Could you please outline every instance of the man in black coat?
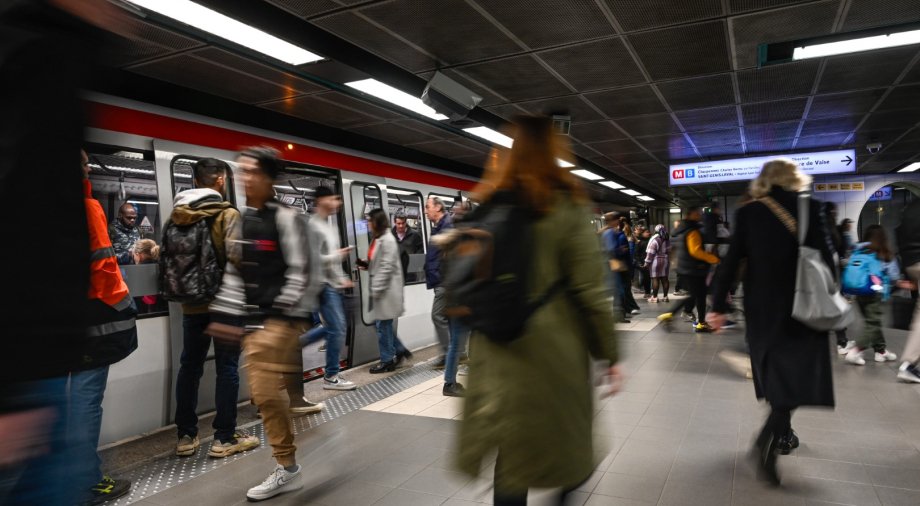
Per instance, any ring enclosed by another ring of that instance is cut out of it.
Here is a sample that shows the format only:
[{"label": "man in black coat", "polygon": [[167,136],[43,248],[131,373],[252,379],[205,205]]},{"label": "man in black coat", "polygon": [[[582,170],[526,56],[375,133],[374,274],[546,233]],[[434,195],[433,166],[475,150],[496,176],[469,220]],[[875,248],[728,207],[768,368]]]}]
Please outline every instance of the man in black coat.
[{"label": "man in black coat", "polygon": [[411,254],[418,254],[423,253],[423,241],[420,234],[407,225],[407,217],[403,214],[397,214],[394,218],[394,225],[392,232],[398,243],[400,259],[403,271],[404,279],[406,283],[416,281],[417,273],[408,273],[408,267]]},{"label": "man in black coat", "polygon": [[[903,211],[901,222],[896,231],[896,237],[901,264],[911,281],[916,285],[920,282],[920,199],[914,198]],[[915,310],[911,327],[902,357],[902,362],[897,376],[899,380],[912,383],[920,383],[920,339],[920,317],[917,313],[920,309],[920,305]]]}]

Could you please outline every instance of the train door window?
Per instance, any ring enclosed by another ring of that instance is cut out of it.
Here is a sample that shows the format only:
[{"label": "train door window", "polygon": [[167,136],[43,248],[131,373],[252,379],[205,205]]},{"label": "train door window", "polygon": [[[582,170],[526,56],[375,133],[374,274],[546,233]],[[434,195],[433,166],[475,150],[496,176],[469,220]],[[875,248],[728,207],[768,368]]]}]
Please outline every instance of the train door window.
[{"label": "train door window", "polygon": [[424,203],[422,194],[418,191],[387,187],[388,202],[387,211],[399,244],[400,254],[404,277],[406,285],[425,283],[424,262],[426,243]]},{"label": "train door window", "polygon": [[137,306],[139,318],[167,315],[168,305],[158,294],[157,271],[158,244],[161,233],[155,166],[152,153],[132,151],[110,146],[90,145],[85,148],[89,158],[89,178],[92,188],[92,197],[99,201],[106,214],[109,226],[108,232],[124,279]]},{"label": "train door window", "polygon": [[445,208],[445,212],[453,218],[458,218],[467,212],[474,203],[468,199],[458,195],[450,195],[434,193],[429,193],[428,198],[436,197],[444,203]]},{"label": "train door window", "polygon": [[[367,259],[370,244],[373,238],[367,218],[371,210],[382,207],[382,194],[378,186],[366,183],[354,182],[351,186],[352,216],[356,245],[355,243],[357,258]],[[362,320],[365,325],[371,325],[374,321],[370,311],[369,275],[366,270],[358,270],[361,299],[361,308]]]},{"label": "train door window", "polygon": [[[183,191],[195,188],[193,167],[203,157],[181,154],[174,157],[170,164],[170,169],[172,180],[173,196]],[[225,189],[225,197],[230,202],[236,204],[235,191],[233,181],[233,170],[236,166],[235,162],[227,160],[223,160],[231,169],[226,176]]]}]

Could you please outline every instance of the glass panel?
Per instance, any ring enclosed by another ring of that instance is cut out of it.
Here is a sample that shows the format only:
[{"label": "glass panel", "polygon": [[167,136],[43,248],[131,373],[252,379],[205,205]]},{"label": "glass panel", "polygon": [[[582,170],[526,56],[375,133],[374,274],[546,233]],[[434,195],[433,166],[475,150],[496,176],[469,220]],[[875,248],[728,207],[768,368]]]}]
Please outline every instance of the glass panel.
[{"label": "glass panel", "polygon": [[[158,243],[161,232],[155,169],[155,162],[141,153],[125,151],[100,146],[86,148],[91,162],[89,178],[92,185],[92,196],[100,202],[109,224],[109,235],[122,269],[122,274],[134,298],[140,316],[158,316],[168,313],[168,304],[157,295],[156,286],[157,273],[155,256],[135,255],[135,251],[143,249],[138,246],[138,240],[148,239]],[[142,266],[134,264],[151,264]]]},{"label": "glass panel", "polygon": [[[173,187],[173,196],[183,191],[194,188],[194,179],[193,166],[203,157],[181,154],[174,157],[170,165]],[[236,167],[235,162],[230,160],[223,160],[231,167],[231,171],[227,174],[225,186],[227,200],[236,205],[233,176],[233,171]]]},{"label": "glass panel", "polygon": [[[351,188],[352,214],[354,225],[357,258],[367,260],[369,247],[372,238],[372,234],[367,221],[367,216],[370,211],[381,206],[381,192],[377,186],[360,183],[352,183]],[[374,323],[370,312],[369,276],[366,270],[359,270],[358,283],[360,287],[362,320],[366,326]]]},{"label": "glass panel", "polygon": [[[393,230],[399,244],[404,277],[406,285],[425,283],[424,262],[424,256],[427,244],[423,224],[425,219],[423,198],[421,192],[396,188],[388,188],[388,213],[393,224]],[[418,270],[409,271],[410,266]]]}]

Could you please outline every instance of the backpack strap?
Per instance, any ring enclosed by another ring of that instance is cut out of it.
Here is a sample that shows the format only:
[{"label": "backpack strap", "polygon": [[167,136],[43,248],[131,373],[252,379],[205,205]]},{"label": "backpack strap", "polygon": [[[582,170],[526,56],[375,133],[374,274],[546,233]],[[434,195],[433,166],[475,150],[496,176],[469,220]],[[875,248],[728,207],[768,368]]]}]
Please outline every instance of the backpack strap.
[{"label": "backpack strap", "polygon": [[794,237],[797,236],[797,224],[795,218],[783,207],[771,197],[767,196],[755,199],[765,205],[789,231]]},{"label": "backpack strap", "polygon": [[805,241],[809,225],[810,215],[810,199],[808,194],[804,193],[800,193],[798,198],[799,224],[798,240],[800,245],[803,245]]},{"label": "backpack strap", "polygon": [[546,304],[557,294],[564,288],[566,284],[564,278],[560,277],[557,281],[552,284],[542,295],[528,305],[525,319],[528,318],[544,305]]}]

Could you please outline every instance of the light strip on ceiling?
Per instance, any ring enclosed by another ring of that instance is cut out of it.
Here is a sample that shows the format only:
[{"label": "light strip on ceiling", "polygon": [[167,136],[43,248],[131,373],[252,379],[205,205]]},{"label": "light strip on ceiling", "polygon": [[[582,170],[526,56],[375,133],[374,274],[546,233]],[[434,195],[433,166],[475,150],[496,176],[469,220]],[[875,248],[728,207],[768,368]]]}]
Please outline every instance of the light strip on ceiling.
[{"label": "light strip on ceiling", "polygon": [[630,189],[622,189],[620,191],[628,195],[633,196],[637,196],[641,195],[640,192]]},{"label": "light strip on ceiling", "polygon": [[401,195],[412,195],[417,196],[419,192],[408,191],[390,188],[386,188],[388,189],[386,190],[388,194]]},{"label": "light strip on ceiling", "polygon": [[652,201],[656,200],[654,198],[642,195],[638,195],[637,198],[642,201]]},{"label": "light strip on ceiling", "polygon": [[154,205],[159,206],[158,202],[145,201],[133,200],[127,200],[126,202],[128,203],[140,205]]},{"label": "light strip on ceiling", "polygon": [[189,0],[128,0],[133,4],[163,15],[248,48],[293,65],[299,65],[321,60],[322,57],[272,35]]},{"label": "light strip on ceiling", "polygon": [[349,82],[346,85],[353,88],[419,114],[435,120],[447,120],[448,116],[438,113],[432,108],[424,103],[421,99],[386,84],[375,79],[364,79],[364,80]]},{"label": "light strip on ceiling", "polygon": [[920,44],[920,30],[912,30],[882,35],[863,37],[846,40],[796,47],[793,51],[793,60],[830,56],[872,50],[895,47],[913,44]]},{"label": "light strip on ceiling", "polygon": [[569,171],[573,174],[579,177],[592,181],[596,181],[604,179],[603,177],[587,170],[580,169],[576,170]]},{"label": "light strip on ceiling", "polygon": [[[481,126],[479,127],[465,128],[464,131],[470,134],[481,138],[490,142],[510,149],[513,144],[513,139],[499,132],[487,127]],[[558,166],[564,168],[571,168],[576,166],[576,165],[558,157],[557,162]]]},{"label": "light strip on ceiling", "polygon": [[599,184],[615,190],[624,188],[626,187],[618,183],[611,181],[600,181]]},{"label": "light strip on ceiling", "polygon": [[920,162],[914,162],[903,168],[897,171],[900,173],[910,172],[914,172],[920,169]]},{"label": "light strip on ceiling", "polygon": [[670,214],[679,214],[681,213],[681,209],[679,208],[670,208]]},{"label": "light strip on ceiling", "polygon": [[576,165],[566,161],[560,158],[561,159],[557,159],[557,163],[559,167],[566,168],[571,168],[576,166]]}]

